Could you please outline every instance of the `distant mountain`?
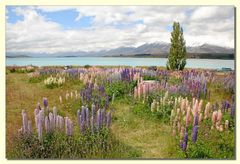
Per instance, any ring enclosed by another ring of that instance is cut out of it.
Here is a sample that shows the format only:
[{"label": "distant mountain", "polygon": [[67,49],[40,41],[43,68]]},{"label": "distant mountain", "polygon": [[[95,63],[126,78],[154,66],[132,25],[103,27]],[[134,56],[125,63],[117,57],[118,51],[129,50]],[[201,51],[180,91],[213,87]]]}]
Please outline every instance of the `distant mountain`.
[{"label": "distant mountain", "polygon": [[[73,52],[68,52],[51,54],[43,53],[26,53],[22,54],[16,53],[7,53],[7,57],[19,56],[40,57],[72,57],[97,56],[102,57],[100,56],[109,57],[117,57],[121,56],[126,57],[143,57],[147,56],[154,57],[167,57],[170,47],[170,43],[160,42],[157,42],[153,43],[148,43],[141,45],[137,47],[119,47],[114,49],[97,51],[93,51],[87,52],[83,51]],[[229,48],[218,46],[208,44],[204,44],[199,46],[187,47],[187,49],[188,57],[193,58],[234,58],[234,50],[233,48]]]}]

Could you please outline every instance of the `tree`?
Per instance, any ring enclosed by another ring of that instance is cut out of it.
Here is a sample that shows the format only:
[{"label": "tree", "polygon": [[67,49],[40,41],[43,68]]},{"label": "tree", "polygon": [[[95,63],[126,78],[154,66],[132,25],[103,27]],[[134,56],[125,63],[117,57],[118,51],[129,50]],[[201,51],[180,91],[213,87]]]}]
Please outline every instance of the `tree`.
[{"label": "tree", "polygon": [[173,30],[171,33],[171,44],[170,51],[168,57],[167,65],[167,69],[174,70],[183,70],[186,64],[186,50],[185,41],[183,35],[183,30],[180,25],[179,22],[174,22],[173,25]]}]

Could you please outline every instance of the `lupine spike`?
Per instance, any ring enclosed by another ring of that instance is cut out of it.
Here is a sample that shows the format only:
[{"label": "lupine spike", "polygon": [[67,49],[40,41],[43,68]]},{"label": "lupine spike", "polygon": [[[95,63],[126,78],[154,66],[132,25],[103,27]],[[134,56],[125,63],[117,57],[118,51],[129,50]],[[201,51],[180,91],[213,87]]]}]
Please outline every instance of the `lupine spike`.
[{"label": "lupine spike", "polygon": [[48,101],[46,97],[44,97],[43,100],[43,104],[45,108],[48,106]]}]

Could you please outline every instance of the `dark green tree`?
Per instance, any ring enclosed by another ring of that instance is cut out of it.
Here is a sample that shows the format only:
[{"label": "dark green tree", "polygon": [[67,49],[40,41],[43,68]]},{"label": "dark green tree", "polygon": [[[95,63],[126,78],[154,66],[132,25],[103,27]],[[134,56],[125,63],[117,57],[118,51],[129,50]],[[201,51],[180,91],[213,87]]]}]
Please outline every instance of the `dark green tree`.
[{"label": "dark green tree", "polygon": [[170,51],[168,57],[167,65],[167,69],[174,70],[183,70],[186,64],[186,49],[185,42],[183,34],[183,30],[180,25],[179,22],[174,22],[173,25],[173,30],[171,33],[171,44]]}]

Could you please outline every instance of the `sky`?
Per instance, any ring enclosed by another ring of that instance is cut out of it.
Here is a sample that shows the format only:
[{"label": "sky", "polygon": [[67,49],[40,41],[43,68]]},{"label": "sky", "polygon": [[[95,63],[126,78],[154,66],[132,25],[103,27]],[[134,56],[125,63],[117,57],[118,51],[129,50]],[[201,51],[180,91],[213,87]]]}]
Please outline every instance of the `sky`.
[{"label": "sky", "polygon": [[6,6],[6,51],[10,53],[46,53],[50,54],[57,53],[85,51],[94,51],[107,50],[120,47],[136,47],[146,43],[165,42],[170,43],[172,27],[173,22],[176,21],[182,26],[187,46],[198,46],[206,43],[226,47],[234,48],[234,6]]}]

